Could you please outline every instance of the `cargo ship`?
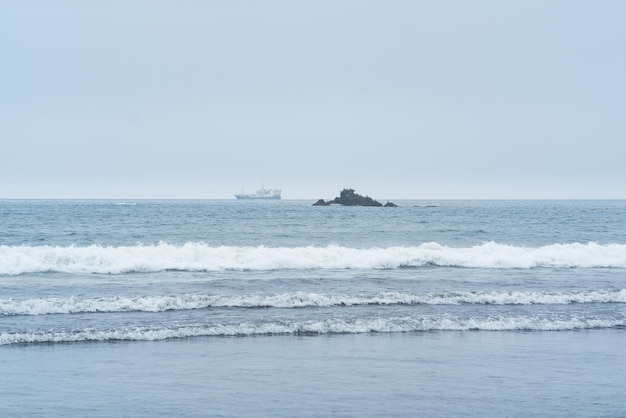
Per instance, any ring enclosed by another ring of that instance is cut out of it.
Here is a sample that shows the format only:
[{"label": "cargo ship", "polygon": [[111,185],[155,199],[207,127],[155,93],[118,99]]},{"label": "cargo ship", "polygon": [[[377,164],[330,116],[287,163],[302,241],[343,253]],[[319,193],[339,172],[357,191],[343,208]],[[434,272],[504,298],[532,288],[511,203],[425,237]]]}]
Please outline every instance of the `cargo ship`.
[{"label": "cargo ship", "polygon": [[281,189],[266,189],[263,187],[254,193],[244,193],[243,191],[239,194],[235,194],[236,199],[241,200],[276,200],[281,199]]}]

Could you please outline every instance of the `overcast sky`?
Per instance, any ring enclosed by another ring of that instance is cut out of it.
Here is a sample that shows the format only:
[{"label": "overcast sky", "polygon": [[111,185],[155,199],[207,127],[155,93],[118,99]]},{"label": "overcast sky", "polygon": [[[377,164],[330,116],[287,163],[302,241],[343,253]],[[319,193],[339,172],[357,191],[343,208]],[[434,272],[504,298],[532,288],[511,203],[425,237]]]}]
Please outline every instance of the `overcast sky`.
[{"label": "overcast sky", "polygon": [[376,198],[626,198],[626,1],[525,0],[503,1],[226,0],[0,1],[0,198],[233,198],[233,193],[258,189],[263,185],[283,189],[283,198],[334,198],[344,186]]}]

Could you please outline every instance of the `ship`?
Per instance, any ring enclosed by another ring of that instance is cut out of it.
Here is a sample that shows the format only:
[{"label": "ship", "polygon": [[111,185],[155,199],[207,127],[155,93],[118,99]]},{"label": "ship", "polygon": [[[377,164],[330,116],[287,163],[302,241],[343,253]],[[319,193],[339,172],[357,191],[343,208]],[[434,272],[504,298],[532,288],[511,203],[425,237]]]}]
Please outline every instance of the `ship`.
[{"label": "ship", "polygon": [[281,199],[281,189],[266,189],[262,186],[261,189],[251,194],[244,193],[243,191],[239,194],[235,194],[236,199],[241,200],[276,200]]}]

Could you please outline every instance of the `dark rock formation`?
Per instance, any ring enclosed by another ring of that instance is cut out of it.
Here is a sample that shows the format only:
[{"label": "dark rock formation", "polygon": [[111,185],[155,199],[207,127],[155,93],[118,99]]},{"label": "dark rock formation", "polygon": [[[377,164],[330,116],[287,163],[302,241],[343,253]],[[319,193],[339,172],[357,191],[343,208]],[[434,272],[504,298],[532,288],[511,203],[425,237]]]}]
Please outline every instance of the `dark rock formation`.
[{"label": "dark rock formation", "polygon": [[397,207],[399,206],[391,202],[387,201],[387,203],[383,206],[386,207]]},{"label": "dark rock formation", "polygon": [[313,206],[328,206],[332,203],[324,201],[323,199],[319,199],[316,203],[313,204]]},{"label": "dark rock formation", "polygon": [[352,189],[344,189],[340,192],[340,196],[336,198],[330,202],[347,206],[382,206],[381,203],[373,199],[368,196],[363,196],[358,194]]},{"label": "dark rock formation", "polygon": [[[327,206],[333,204],[339,204],[347,206],[374,206],[378,207],[384,205],[368,196],[363,196],[358,194],[352,189],[344,189],[340,192],[340,196],[335,198],[334,200],[324,201],[323,199],[319,199],[316,203],[312,204],[315,206]],[[384,206],[389,207],[396,207],[398,206],[388,201]]]}]

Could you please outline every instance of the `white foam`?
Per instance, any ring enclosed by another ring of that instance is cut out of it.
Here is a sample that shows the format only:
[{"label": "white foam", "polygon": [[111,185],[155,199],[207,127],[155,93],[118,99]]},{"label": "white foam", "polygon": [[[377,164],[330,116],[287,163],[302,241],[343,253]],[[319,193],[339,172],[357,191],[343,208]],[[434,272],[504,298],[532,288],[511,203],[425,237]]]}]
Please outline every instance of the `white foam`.
[{"label": "white foam", "polygon": [[0,345],[28,343],[36,343],[128,340],[129,341],[148,341],[206,336],[234,336],[308,334],[336,334],[379,333],[482,330],[489,331],[513,331],[517,330],[550,331],[626,327],[626,319],[580,318],[550,319],[543,317],[517,317],[461,318],[449,316],[427,317],[416,318],[411,317],[389,318],[380,318],[351,321],[332,319],[322,321],[254,323],[200,325],[169,328],[132,327],[110,330],[85,329],[72,331],[19,333],[0,333]]},{"label": "white foam", "polygon": [[149,312],[161,312],[171,310],[186,310],[229,307],[238,308],[293,308],[342,306],[415,304],[436,305],[485,304],[502,305],[560,304],[583,303],[626,303],[626,289],[620,290],[595,290],[576,292],[545,292],[511,291],[434,293],[418,294],[395,292],[386,292],[369,295],[324,294],[307,292],[299,292],[269,295],[244,295],[232,296],[192,294],[160,296],[141,296],[131,297],[125,296],[98,298],[79,298],[74,296],[67,298],[48,298],[17,300],[0,300],[0,315],[33,315],[136,311]]},{"label": "white foam", "polygon": [[402,267],[418,267],[428,265],[497,269],[508,268],[559,267],[590,268],[595,267],[626,268],[626,245],[587,243],[557,244],[539,247],[521,247],[490,242],[480,245],[462,248],[450,247],[434,243],[426,243],[419,246],[359,249],[332,245],[325,247],[258,247],[210,246],[204,243],[169,244],[122,246],[0,246],[0,274],[7,275],[42,272],[121,274],[131,272],[155,272],[167,270],[200,271],[297,269],[392,269]]}]

